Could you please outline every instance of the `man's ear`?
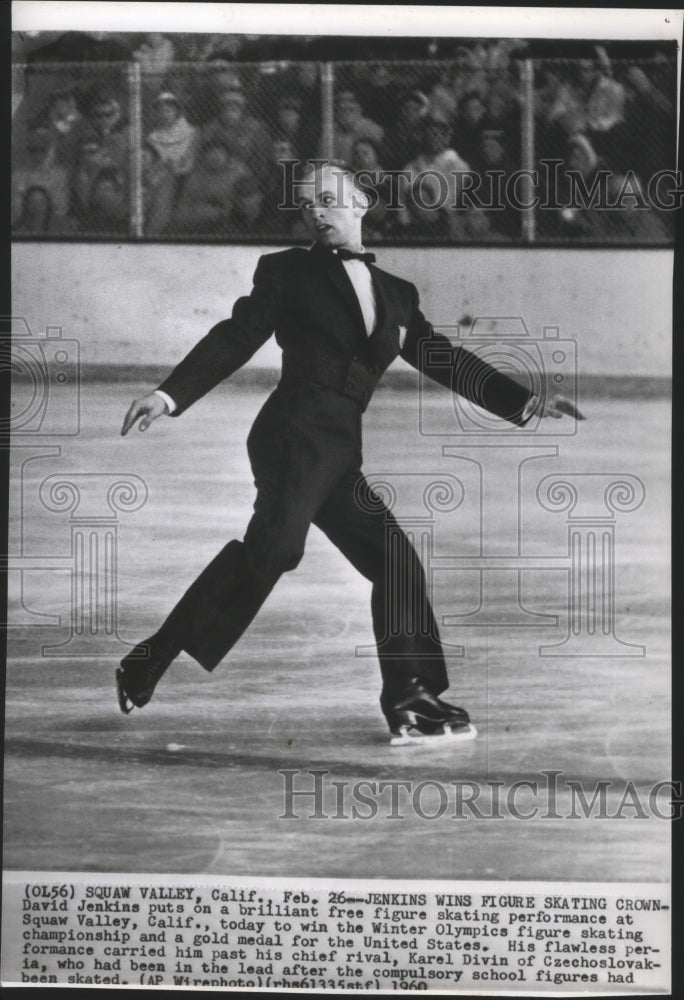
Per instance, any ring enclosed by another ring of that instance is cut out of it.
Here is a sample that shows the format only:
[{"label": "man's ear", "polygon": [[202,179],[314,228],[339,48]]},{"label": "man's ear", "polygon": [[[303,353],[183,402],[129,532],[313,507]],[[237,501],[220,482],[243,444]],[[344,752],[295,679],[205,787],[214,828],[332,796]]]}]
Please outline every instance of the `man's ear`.
[{"label": "man's ear", "polygon": [[354,186],[352,192],[354,211],[358,218],[366,214],[370,206],[370,199],[367,193]]}]

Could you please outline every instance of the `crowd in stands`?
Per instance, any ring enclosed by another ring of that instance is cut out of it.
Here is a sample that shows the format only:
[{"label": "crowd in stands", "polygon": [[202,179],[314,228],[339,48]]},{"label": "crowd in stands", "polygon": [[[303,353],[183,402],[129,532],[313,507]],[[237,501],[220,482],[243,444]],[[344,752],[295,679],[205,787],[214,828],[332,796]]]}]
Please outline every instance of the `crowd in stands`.
[{"label": "crowd in stands", "polygon": [[[12,218],[15,233],[129,235],[136,194],[146,237],[304,238],[296,211],[277,209],[283,198],[283,160],[302,160],[326,154],[377,177],[374,202],[366,220],[367,240],[507,242],[521,239],[521,211],[485,206],[520,166],[523,102],[517,59],[534,54],[531,43],[513,39],[435,44],[419,61],[338,63],[335,68],[332,146],[324,134],[319,64],[295,59],[241,62],[245,52],[269,57],[265,39],[251,36],[88,36],[83,58],[83,32],[79,39],[62,35],[30,53],[15,106]],[[610,58],[606,46],[596,45],[579,58],[535,59],[535,160],[559,160],[559,170],[539,170],[543,188],[536,193],[552,205],[565,205],[568,168],[579,172],[589,188],[598,171],[610,170],[610,190],[617,195],[632,171],[642,186],[657,169],[675,169],[675,64],[666,52],[655,51],[648,60]],[[555,207],[535,213],[538,238],[657,242],[669,239],[669,219],[663,213]],[[473,171],[486,181],[479,189],[480,202],[455,211],[448,208],[459,199],[459,173]],[[135,156],[128,64],[140,65],[141,134]],[[402,209],[391,208],[387,171],[409,171],[409,179],[402,181]],[[447,196],[445,201],[437,175],[443,177]],[[429,49],[430,39],[412,41]]]}]

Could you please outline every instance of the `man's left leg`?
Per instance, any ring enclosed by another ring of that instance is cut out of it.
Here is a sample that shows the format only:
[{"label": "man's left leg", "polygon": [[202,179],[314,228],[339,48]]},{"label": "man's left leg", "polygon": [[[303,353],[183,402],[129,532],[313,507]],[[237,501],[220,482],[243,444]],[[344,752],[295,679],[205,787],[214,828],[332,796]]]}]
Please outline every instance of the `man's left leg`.
[{"label": "man's left leg", "polygon": [[469,719],[466,710],[446,704],[438,696],[450,685],[438,628],[431,605],[424,571],[417,554],[406,535],[382,500],[370,490],[361,473],[357,470],[344,476],[314,518],[314,522],[361,573],[372,582],[371,611],[383,683],[380,705],[393,733],[407,727],[426,733],[439,731],[446,722],[453,728],[468,727]]}]

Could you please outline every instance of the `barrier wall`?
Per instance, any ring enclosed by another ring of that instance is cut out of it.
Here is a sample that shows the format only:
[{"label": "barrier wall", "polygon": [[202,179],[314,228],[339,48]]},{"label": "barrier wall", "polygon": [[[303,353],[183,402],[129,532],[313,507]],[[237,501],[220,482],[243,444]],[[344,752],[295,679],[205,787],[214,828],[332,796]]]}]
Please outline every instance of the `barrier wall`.
[{"label": "barrier wall", "polygon": [[[543,326],[559,326],[561,336],[577,339],[582,374],[664,377],[670,374],[672,270],[671,250],[600,250],[465,248],[382,248],[377,251],[379,265],[416,283],[425,313],[435,325],[455,323],[467,317],[522,316],[533,336],[540,336]],[[62,326],[65,336],[79,339],[82,364],[173,365],[213,323],[229,314],[235,298],[251,287],[251,277],[259,255],[275,248],[247,246],[18,243],[13,248],[13,315],[25,318],[35,335],[49,326]],[[272,340],[260,350],[251,363],[265,367],[279,364],[279,350]]]}]

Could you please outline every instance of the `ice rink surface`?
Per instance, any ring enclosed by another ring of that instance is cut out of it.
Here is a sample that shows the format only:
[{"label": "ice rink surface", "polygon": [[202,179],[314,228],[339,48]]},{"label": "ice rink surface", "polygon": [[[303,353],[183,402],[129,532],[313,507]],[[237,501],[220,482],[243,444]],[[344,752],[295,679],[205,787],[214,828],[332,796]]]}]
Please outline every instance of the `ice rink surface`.
[{"label": "ice rink surface", "polygon": [[[71,577],[64,568],[25,571],[23,597],[13,574],[7,693],[5,775],[5,867],[10,869],[374,878],[666,881],[669,873],[669,823],[623,808],[621,818],[570,817],[566,792],[557,799],[560,818],[477,818],[467,808],[454,818],[459,781],[483,788],[480,804],[485,812],[496,781],[502,798],[518,780],[544,783],[543,772],[557,771],[592,795],[599,781],[608,781],[608,813],[614,812],[630,784],[641,796],[669,774],[669,403],[662,399],[589,399],[581,402],[588,418],[575,435],[543,440],[559,447],[498,476],[488,472],[487,502],[472,447],[459,456],[442,454],[443,444],[458,450],[466,435],[426,436],[418,431],[419,395],[379,389],[366,416],[364,472],[401,483],[396,513],[400,520],[415,517],[407,476],[458,477],[465,491],[459,508],[434,516],[434,550],[442,555],[477,556],[479,549],[529,557],[524,571],[495,574],[486,591],[488,622],[478,624],[480,571],[440,569],[433,577],[434,601],[444,640],[466,654],[449,656],[450,700],[467,707],[480,735],[474,743],[392,749],[378,702],[380,679],[376,658],[358,652],[372,643],[368,586],[314,527],[300,567],[282,579],[245,637],[212,675],[185,656],[174,665],[146,709],[121,716],[113,689],[116,657],[40,654],[69,636]],[[141,510],[119,514],[117,580],[120,652],[153,631],[197,573],[229,538],[242,537],[254,498],[244,439],[266,393],[224,386],[177,420],[160,420],[145,434],[118,435],[125,409],[148,385],[84,385],[79,436],[60,440],[61,452],[25,462],[19,448],[13,455],[11,550],[48,559],[70,555],[70,515],[48,510],[36,500],[41,482],[52,473],[131,473],[144,479],[150,496]],[[616,637],[646,649],[643,656],[540,656],[539,645],[560,643],[568,631],[568,568],[543,568],[543,556],[567,557],[567,515],[543,508],[535,493],[540,480],[553,473],[635,475],[645,486],[645,499],[636,510],[614,514]],[[434,820],[418,814],[408,799],[399,798],[400,818],[390,819],[387,795],[374,818],[349,818],[350,790],[360,781],[433,782],[421,802],[426,815],[440,812],[438,785],[448,790],[448,808]],[[294,772],[295,788],[313,789],[312,770],[325,771],[326,805],[320,818],[310,818],[312,798],[292,801],[297,818],[280,818],[286,809],[284,768]],[[454,426],[449,394],[436,391],[421,403],[431,426]],[[42,625],[37,615],[62,615],[62,626]],[[531,806],[523,787],[514,801],[522,814]],[[338,811],[333,782],[341,782],[346,804]],[[522,623],[508,620],[512,604],[524,608]]]}]

